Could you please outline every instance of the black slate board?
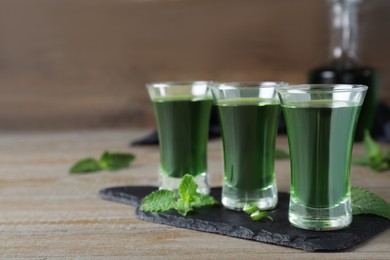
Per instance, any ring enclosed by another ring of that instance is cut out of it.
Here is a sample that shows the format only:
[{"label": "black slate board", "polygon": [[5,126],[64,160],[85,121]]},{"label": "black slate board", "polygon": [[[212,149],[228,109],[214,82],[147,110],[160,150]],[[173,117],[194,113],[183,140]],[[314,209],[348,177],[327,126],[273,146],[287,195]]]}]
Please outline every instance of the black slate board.
[{"label": "black slate board", "polygon": [[[213,233],[279,245],[302,249],[308,251],[341,251],[350,249],[378,234],[387,229],[390,225],[390,221],[383,218],[371,215],[362,215],[354,216],[352,225],[344,230],[324,232],[309,231],[296,228],[290,225],[288,221],[288,214],[289,194],[285,193],[279,193],[279,199],[278,206],[275,210],[271,211],[274,221],[266,219],[256,222],[252,221],[248,215],[244,213],[230,210],[220,207],[207,207],[198,209],[185,217],[173,210],[162,213],[153,213],[143,212],[139,210],[138,206],[143,197],[158,188],[147,186],[124,186],[122,187],[113,187],[104,189],[99,192],[99,196],[103,199],[135,206],[137,207],[136,214],[139,219],[151,222],[169,225],[177,227]],[[221,192],[221,188],[212,188],[211,193],[216,199],[220,200]]]}]

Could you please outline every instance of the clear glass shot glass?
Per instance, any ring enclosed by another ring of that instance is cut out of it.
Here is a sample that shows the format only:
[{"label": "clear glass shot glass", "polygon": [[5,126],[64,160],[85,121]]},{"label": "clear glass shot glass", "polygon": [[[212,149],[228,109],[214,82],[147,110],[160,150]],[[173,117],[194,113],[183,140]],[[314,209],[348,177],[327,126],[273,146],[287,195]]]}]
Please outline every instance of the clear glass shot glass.
[{"label": "clear glass shot glass", "polygon": [[223,145],[224,163],[224,179],[222,193],[222,203],[227,208],[241,211],[246,204],[256,205],[262,210],[275,208],[278,200],[274,166],[274,157],[275,145],[280,114],[280,105],[275,87],[287,84],[280,82],[258,82],[238,83],[218,83],[211,87],[220,122]]},{"label": "clear glass shot glass", "polygon": [[193,82],[179,82],[151,83],[146,85],[150,97],[153,104],[158,131],[160,151],[160,189],[164,189],[177,190],[181,180],[185,174],[193,175],[198,185],[198,191],[204,193],[209,193],[210,189],[208,182],[207,161],[207,147],[209,123],[211,110],[213,103],[211,92],[209,86],[211,82],[201,81]]},{"label": "clear glass shot glass", "polygon": [[324,230],[337,230],[348,226],[352,221],[352,214],[350,192],[350,172],[351,156],[356,126],[367,87],[362,85],[344,85],[309,84],[305,85],[292,85],[277,88],[286,124],[289,144],[291,164],[291,192],[289,210],[289,220],[291,224],[299,228],[319,231]]}]

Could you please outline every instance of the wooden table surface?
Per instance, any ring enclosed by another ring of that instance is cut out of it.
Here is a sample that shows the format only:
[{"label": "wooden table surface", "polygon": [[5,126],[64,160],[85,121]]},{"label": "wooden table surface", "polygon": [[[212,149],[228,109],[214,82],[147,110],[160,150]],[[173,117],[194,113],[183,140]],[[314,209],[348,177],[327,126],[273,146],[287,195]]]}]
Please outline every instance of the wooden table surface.
[{"label": "wooden table surface", "polygon": [[[390,229],[348,252],[336,253],[311,253],[295,249],[213,234],[194,231],[140,221],[136,218],[133,207],[102,200],[97,195],[99,190],[104,187],[124,185],[156,185],[158,180],[159,151],[157,146],[137,147],[128,147],[129,141],[142,136],[150,131],[129,129],[125,130],[92,131],[59,133],[3,133],[0,138],[0,259],[21,258],[49,259],[64,258],[145,258],[160,257],[172,259],[178,258],[217,259],[265,258],[270,259],[311,259],[319,257],[326,259],[390,259]],[[74,176],[68,174],[69,167],[79,159],[90,156],[98,157],[104,150],[134,152],[137,157],[132,166],[128,169],[113,173],[107,172]],[[365,187],[390,201],[390,171],[379,174],[373,172],[367,168],[352,166],[351,184]],[[209,171],[212,186],[220,186],[222,179],[222,157],[220,140],[209,141]],[[280,191],[289,191],[289,160],[277,160],[276,165],[278,187]],[[287,139],[279,136],[276,147],[287,149]],[[354,148],[354,155],[363,154],[362,145],[356,144]]]}]

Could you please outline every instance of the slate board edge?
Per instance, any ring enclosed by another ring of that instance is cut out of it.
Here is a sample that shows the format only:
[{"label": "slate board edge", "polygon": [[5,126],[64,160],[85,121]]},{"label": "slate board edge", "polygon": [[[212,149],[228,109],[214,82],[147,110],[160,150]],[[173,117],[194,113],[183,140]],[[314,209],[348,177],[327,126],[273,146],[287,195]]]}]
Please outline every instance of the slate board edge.
[{"label": "slate board edge", "polygon": [[[240,229],[242,234],[248,233],[248,235],[240,236],[235,235],[233,232],[222,232],[218,226],[224,226],[227,224],[221,223],[213,223],[213,231],[203,229],[200,224],[195,230],[193,225],[184,225],[182,221],[180,226],[176,225],[173,225],[171,221],[166,218],[163,213],[159,213],[145,212],[139,210],[139,206],[140,200],[137,196],[133,196],[126,193],[120,192],[115,192],[115,188],[119,190],[126,187],[126,186],[121,187],[116,187],[106,188],[99,191],[99,196],[103,199],[137,207],[136,210],[136,215],[138,219],[149,222],[166,225],[198,231],[218,234],[221,235],[250,240],[273,244],[289,247],[291,247],[291,244],[287,245],[281,242],[280,243],[270,242],[266,239],[258,234],[253,234],[253,232],[243,227],[237,227],[235,228]],[[302,249],[306,251],[316,251],[315,249],[311,250],[307,250],[307,246],[304,248],[297,244],[294,248]],[[205,221],[200,220],[196,220],[197,224],[206,223]],[[212,222],[207,222],[208,226],[210,226]],[[156,221],[156,217],[158,217],[158,221]],[[120,195],[119,197],[113,194]],[[342,247],[340,250],[344,250]]]},{"label": "slate board edge", "polygon": [[[124,187],[115,187],[105,188],[99,191],[99,197],[105,200],[111,201],[124,204],[129,205],[136,207],[138,207],[139,203],[139,198],[136,196],[130,195],[127,193],[119,193],[113,192],[113,189],[118,188],[123,188],[127,186],[122,186]],[[115,195],[113,194],[120,194],[120,198]]]},{"label": "slate board edge", "polygon": [[[123,192],[118,192],[118,190],[135,186],[118,186],[114,187],[109,187],[99,191],[99,197],[105,200],[116,202],[136,207],[136,215],[138,219],[154,223],[163,224],[171,226],[193,230],[197,231],[213,233],[238,238],[245,239],[277,245],[299,249],[311,252],[332,252],[349,251],[362,243],[366,243],[373,237],[385,231],[390,225],[379,226],[380,223],[371,223],[372,227],[374,224],[374,230],[378,227],[378,233],[367,235],[363,237],[356,237],[351,241],[349,245],[344,245],[344,247],[328,249],[330,248],[318,248],[315,243],[314,246],[308,247],[308,241],[304,241],[306,247],[302,247],[301,242],[291,243],[287,244],[282,241],[275,242],[275,240],[269,241],[263,238],[264,234],[257,233],[257,234],[250,237],[241,237],[233,234],[225,233],[217,230],[213,231],[205,230],[202,228],[193,229],[193,225],[188,226],[186,225],[174,225],[164,217],[164,213],[153,213],[140,211],[138,207],[141,200],[139,197]],[[253,234],[253,232],[243,227],[237,227],[242,230],[246,230]],[[216,225],[226,225],[215,222],[213,224],[214,230]],[[274,235],[285,236],[282,234],[274,233]],[[149,186],[148,188],[156,189],[156,187]],[[201,220],[197,220],[198,223],[205,222]],[[157,216],[159,216],[159,220],[155,221]],[[210,225],[210,221],[206,223]],[[164,219],[164,221],[160,220]]]},{"label": "slate board edge", "polygon": [[[299,249],[310,252],[339,252],[348,250],[354,247],[354,243],[350,242],[349,245],[345,245],[342,247],[329,249],[324,247],[318,247],[318,245],[305,241],[289,242],[283,242],[283,239],[277,241],[271,238],[270,235],[282,237],[286,235],[283,234],[275,233],[268,235],[269,231],[260,232],[255,235],[252,231],[240,226],[235,226],[235,230],[231,230],[231,228],[227,229],[230,232],[226,232],[221,231],[221,227],[225,226],[227,224],[215,222],[213,224],[212,222],[213,230],[208,229],[208,230],[202,228],[202,223],[207,224],[210,228],[211,222],[202,221],[198,219],[190,224],[186,224],[185,222],[178,222],[174,225],[167,217],[164,213],[150,212],[143,212],[137,207],[136,211],[136,215],[138,219],[149,222],[153,223],[162,224],[175,227],[204,232],[209,233],[213,233],[226,236],[260,242],[269,244],[282,246],[286,247]],[[241,236],[236,235],[236,230],[240,230]],[[361,239],[358,239],[360,244]],[[304,246],[301,244],[304,242]]]},{"label": "slate board edge", "polygon": [[[99,192],[99,196],[103,199],[137,207],[136,210],[136,214],[137,218],[144,221],[176,227],[188,229],[198,231],[218,234],[238,238],[245,239],[272,244],[300,249],[307,251],[327,251],[332,252],[345,250],[350,248],[350,246],[342,247],[338,249],[334,249],[330,250],[325,248],[317,248],[315,244],[308,247],[309,242],[305,242],[305,247],[302,246],[300,242],[286,244],[282,242],[274,242],[276,241],[271,242],[266,239],[267,234],[260,235],[259,233],[255,234],[250,230],[243,227],[236,227],[236,229],[241,230],[241,234],[247,233],[252,235],[247,235],[239,236],[235,235],[233,231],[229,232],[223,232],[219,227],[227,225],[223,223],[211,222],[207,222],[208,227],[212,224],[214,231],[202,229],[200,224],[206,222],[201,220],[195,220],[198,225],[196,229],[194,225],[184,225],[185,222],[181,222],[180,225],[173,225],[171,221],[167,219],[167,216],[163,213],[142,212],[138,207],[140,200],[137,196],[132,196],[127,193],[119,192],[115,192],[116,188],[119,190],[127,186],[122,187],[108,188],[104,189]],[[272,235],[278,235],[283,238],[283,234],[274,234]],[[267,230],[263,232],[268,233]],[[112,196],[115,194],[116,196]]]}]

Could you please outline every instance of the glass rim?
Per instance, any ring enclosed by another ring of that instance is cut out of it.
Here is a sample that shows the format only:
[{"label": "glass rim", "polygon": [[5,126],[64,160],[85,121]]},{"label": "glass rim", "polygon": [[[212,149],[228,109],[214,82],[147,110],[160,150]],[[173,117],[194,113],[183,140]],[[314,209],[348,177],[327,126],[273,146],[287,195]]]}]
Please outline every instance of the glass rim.
[{"label": "glass rim", "polygon": [[147,88],[156,88],[167,87],[176,86],[176,87],[180,86],[187,87],[192,86],[196,84],[205,84],[210,85],[214,82],[212,81],[201,80],[197,80],[195,81],[173,81],[153,82],[149,82],[145,84]]},{"label": "glass rim", "polygon": [[290,85],[280,86],[275,89],[280,93],[291,93],[295,94],[306,93],[335,93],[350,92],[360,92],[365,91],[369,88],[365,85],[359,84],[300,84],[296,85]]},{"label": "glass rim", "polygon": [[245,82],[212,82],[211,86],[210,87],[214,89],[247,89],[266,88],[277,88],[278,86],[282,87],[283,86],[288,86],[288,83],[283,81],[249,81]]}]

